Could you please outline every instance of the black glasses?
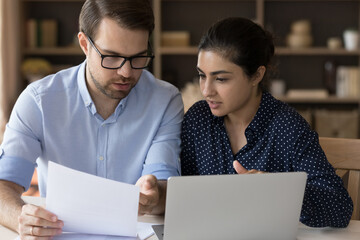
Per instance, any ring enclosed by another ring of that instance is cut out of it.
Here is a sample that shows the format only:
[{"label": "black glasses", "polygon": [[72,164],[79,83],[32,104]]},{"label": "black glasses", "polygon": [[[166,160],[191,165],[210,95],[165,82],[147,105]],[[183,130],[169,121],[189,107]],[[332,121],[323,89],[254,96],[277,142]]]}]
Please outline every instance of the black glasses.
[{"label": "black glasses", "polygon": [[[91,38],[88,36],[87,37],[90,43],[94,48],[101,58],[101,65],[103,68],[110,69],[118,69],[122,67],[126,62],[127,61],[129,61],[132,69],[143,69],[149,67],[149,66],[151,62],[154,57],[154,55],[146,55],[140,56],[142,55],[136,56],[126,57],[118,55],[103,55],[96,47],[94,43]],[[152,52],[151,46],[148,42],[149,51]]]}]

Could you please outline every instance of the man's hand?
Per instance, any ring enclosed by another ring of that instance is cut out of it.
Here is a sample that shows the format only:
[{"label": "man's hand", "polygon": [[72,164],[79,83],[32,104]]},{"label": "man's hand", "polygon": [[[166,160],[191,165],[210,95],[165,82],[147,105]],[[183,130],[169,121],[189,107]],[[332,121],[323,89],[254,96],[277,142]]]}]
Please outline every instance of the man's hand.
[{"label": "man's hand", "polygon": [[23,205],[21,214],[18,219],[19,225],[19,233],[21,240],[25,240],[29,239],[34,240],[40,239],[43,240],[52,239],[53,236],[58,235],[62,233],[62,228],[65,224],[60,220],[58,220],[57,216],[52,213],[41,207],[29,204]]},{"label": "man's hand", "polygon": [[263,171],[259,171],[255,169],[248,170],[243,167],[236,159],[234,162],[233,160],[233,166],[235,170],[238,174],[257,174],[264,173]]},{"label": "man's hand", "polygon": [[154,175],[146,175],[139,178],[135,186],[139,186],[140,188],[139,213],[139,215],[148,214],[152,213],[154,208],[158,206],[160,201],[160,194],[159,183],[157,179]]}]

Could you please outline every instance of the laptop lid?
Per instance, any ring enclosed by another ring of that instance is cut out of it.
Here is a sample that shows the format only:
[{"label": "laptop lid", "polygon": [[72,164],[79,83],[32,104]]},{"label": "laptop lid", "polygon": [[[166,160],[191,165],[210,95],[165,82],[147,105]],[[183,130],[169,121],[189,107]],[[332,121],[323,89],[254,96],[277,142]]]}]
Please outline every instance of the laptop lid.
[{"label": "laptop lid", "polygon": [[290,173],[274,173],[239,175],[224,175],[192,176],[172,177],[168,179],[164,234],[164,240],[203,239],[247,239],[270,239],[283,240],[295,239],[297,231],[307,176],[305,172],[292,172]]}]

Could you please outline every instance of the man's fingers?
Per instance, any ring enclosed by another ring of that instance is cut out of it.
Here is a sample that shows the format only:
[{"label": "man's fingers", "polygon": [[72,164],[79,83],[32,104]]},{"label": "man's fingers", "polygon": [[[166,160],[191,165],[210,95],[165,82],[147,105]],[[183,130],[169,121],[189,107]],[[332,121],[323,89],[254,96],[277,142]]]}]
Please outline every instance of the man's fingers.
[{"label": "man's fingers", "polygon": [[42,227],[58,228],[62,228],[64,225],[62,221],[60,220],[59,220],[55,222],[48,221],[48,220],[33,216],[27,215],[22,215],[20,216],[19,217],[19,222],[23,225],[35,226]]},{"label": "man's fingers", "polygon": [[157,195],[155,194],[144,194],[140,192],[139,203],[143,205],[146,205],[151,206],[156,205],[157,199]]},{"label": "man's fingers", "polygon": [[144,194],[140,192],[139,203],[143,205],[146,205],[150,204],[151,201],[149,196]]},{"label": "man's fingers", "polygon": [[155,199],[152,198],[151,195],[146,195],[142,193],[140,193],[139,203],[139,207],[138,214],[141,215],[145,214],[149,214],[151,213],[153,208],[156,204],[154,203]]},{"label": "man's fingers", "polygon": [[24,233],[25,232],[29,233],[27,235],[33,236],[44,237],[50,237],[61,234],[62,232],[62,230],[58,228],[44,228],[44,227],[28,226],[26,225],[22,227],[25,228],[30,229],[28,230],[24,229]]},{"label": "man's fingers", "polygon": [[35,216],[46,220],[52,222],[57,222],[58,220],[57,216],[54,214],[41,207],[29,204],[25,204],[22,209],[23,213],[24,213],[27,215]]},{"label": "man's fingers", "polygon": [[154,206],[145,205],[139,204],[139,208],[138,213],[140,215],[146,214],[150,214],[152,211],[154,207]]},{"label": "man's fingers", "polygon": [[234,162],[233,160],[233,166],[235,170],[238,174],[245,174],[249,171],[243,167],[236,159]]},{"label": "man's fingers", "polygon": [[140,187],[140,191],[142,191],[151,190],[151,189],[156,187],[157,185],[157,180],[155,176],[151,175],[145,175],[140,178],[136,184],[137,185]]}]

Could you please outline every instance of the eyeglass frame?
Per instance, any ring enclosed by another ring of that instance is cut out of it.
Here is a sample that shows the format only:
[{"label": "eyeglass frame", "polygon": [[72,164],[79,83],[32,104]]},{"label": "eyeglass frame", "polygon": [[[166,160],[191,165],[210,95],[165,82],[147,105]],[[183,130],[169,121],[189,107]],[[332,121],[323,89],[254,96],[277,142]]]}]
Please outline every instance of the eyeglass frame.
[{"label": "eyeglass frame", "polygon": [[[155,56],[152,54],[153,55],[140,56],[138,55],[127,57],[119,55],[106,55],[101,53],[95,45],[94,41],[87,35],[86,36],[87,38],[90,43],[94,48],[96,52],[100,55],[101,59],[101,66],[106,69],[114,70],[119,69],[125,65],[126,61],[129,61],[130,63],[131,68],[136,70],[148,68]],[[123,58],[124,60],[120,65],[119,67],[113,68],[105,67],[103,64],[103,59],[107,57],[116,57]],[[150,58],[150,60],[147,66],[139,68],[136,68],[132,66],[132,59],[137,58],[146,58],[144,57]],[[148,42],[148,47],[147,51],[148,51],[152,52],[152,48],[150,42]]]}]

